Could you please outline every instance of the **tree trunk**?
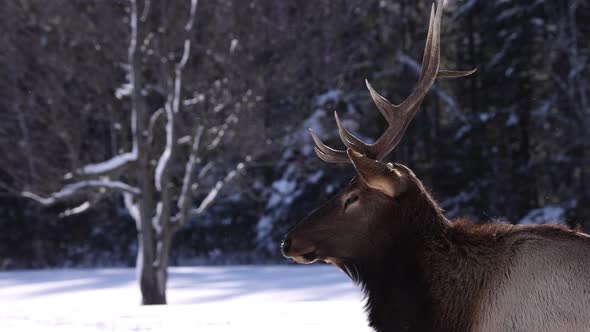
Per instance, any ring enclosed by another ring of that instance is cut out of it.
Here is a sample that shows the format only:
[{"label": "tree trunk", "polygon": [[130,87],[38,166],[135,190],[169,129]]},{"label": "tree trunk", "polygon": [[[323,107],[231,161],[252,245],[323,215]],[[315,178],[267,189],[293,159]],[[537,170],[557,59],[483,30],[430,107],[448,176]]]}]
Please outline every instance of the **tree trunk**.
[{"label": "tree trunk", "polygon": [[[146,247],[142,237],[142,233],[138,232],[138,242],[139,246],[138,250],[136,267],[142,296],[142,305],[151,305],[166,304],[166,282],[163,283],[159,282],[159,278],[162,274],[162,266],[155,267],[152,261],[144,259],[149,256],[153,257],[153,251],[146,256],[147,247],[154,247],[152,246],[148,246]],[[164,274],[166,269],[164,266]]]},{"label": "tree trunk", "polygon": [[148,305],[167,304],[166,293],[168,275],[167,271],[173,234],[167,234],[161,239],[157,241],[156,246],[157,249],[155,255],[156,261],[151,264],[146,264],[143,253],[145,248],[141,236],[140,232],[138,238],[140,245],[140,249],[138,253],[137,268],[142,296],[142,305]]},{"label": "tree trunk", "polygon": [[170,251],[172,240],[174,235],[170,229],[164,234],[163,239],[158,241],[157,260],[157,264],[155,265],[157,282],[158,289],[162,290],[162,296],[165,303],[166,301],[166,294],[168,275],[168,267],[169,263]]}]

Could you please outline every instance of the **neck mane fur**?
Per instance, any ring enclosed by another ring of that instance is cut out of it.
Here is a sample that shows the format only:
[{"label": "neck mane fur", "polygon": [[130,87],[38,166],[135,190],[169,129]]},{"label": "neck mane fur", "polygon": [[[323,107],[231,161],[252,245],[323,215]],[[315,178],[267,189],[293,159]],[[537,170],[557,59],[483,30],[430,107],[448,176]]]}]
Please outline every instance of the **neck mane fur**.
[{"label": "neck mane fur", "polygon": [[[456,243],[453,224],[445,217],[440,207],[416,178],[416,186],[409,192],[399,198],[400,209],[396,209],[390,217],[397,224],[392,232],[379,238],[376,246],[379,252],[369,258],[346,264],[349,274],[362,288],[366,296],[366,308],[370,325],[377,331],[464,331],[469,330],[477,313],[478,296],[485,285],[485,277],[476,272],[478,264],[472,261],[471,254]],[[469,279],[469,274],[473,274],[473,279]]]}]

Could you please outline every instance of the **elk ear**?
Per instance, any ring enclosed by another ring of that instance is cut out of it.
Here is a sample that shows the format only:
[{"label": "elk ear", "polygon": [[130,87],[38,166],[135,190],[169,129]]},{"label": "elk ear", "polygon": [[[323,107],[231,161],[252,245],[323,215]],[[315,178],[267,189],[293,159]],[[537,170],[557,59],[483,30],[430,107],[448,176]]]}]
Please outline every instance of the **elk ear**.
[{"label": "elk ear", "polygon": [[389,165],[379,161],[366,157],[348,148],[347,153],[349,158],[352,162],[361,180],[369,187],[380,191],[389,197],[393,198],[404,192],[406,188],[406,180],[402,174]]}]

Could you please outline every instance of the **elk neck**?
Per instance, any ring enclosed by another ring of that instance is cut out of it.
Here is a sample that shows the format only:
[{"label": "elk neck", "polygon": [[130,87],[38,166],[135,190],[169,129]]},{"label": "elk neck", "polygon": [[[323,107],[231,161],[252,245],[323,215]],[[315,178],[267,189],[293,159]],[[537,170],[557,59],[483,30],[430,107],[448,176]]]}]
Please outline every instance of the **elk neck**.
[{"label": "elk neck", "polygon": [[[397,208],[391,210],[385,224],[391,228],[377,236],[375,247],[379,249],[369,258],[363,259],[355,265],[359,283],[366,295],[366,309],[368,313],[370,325],[378,331],[447,331],[468,330],[472,320],[465,317],[474,317],[476,308],[478,289],[481,285],[464,285],[463,272],[472,273],[477,277],[477,262],[467,271],[459,271],[460,267],[468,266],[469,254],[463,255],[466,251],[456,244],[456,230],[426,189],[416,180],[416,185],[407,193],[396,199]],[[474,306],[464,305],[471,302]]]}]

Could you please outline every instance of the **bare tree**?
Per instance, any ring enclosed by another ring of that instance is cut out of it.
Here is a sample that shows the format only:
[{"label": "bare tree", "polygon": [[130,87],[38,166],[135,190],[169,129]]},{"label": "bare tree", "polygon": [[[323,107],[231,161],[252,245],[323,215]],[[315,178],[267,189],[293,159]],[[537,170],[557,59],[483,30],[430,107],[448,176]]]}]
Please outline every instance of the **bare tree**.
[{"label": "bare tree", "polygon": [[[142,54],[153,35],[147,33],[146,29],[151,4],[149,0],[140,5],[138,0],[130,0],[130,41],[128,49],[128,83],[126,91],[131,100],[130,130],[132,143],[130,151],[118,154],[105,161],[85,165],[65,174],[64,179],[68,183],[59,190],[45,196],[27,191],[22,192],[22,196],[30,198],[46,206],[62,202],[80,201],[80,197],[85,197],[82,203],[62,213],[68,215],[80,213],[92,207],[105,192],[119,193],[122,197],[126,208],[136,223],[138,235],[137,269],[143,304],[165,304],[170,250],[175,233],[185,225],[191,215],[202,213],[215,199],[225,183],[231,181],[245,166],[241,162],[222,179],[216,182],[204,197],[196,209],[192,209],[194,192],[197,186],[196,182],[201,179],[213,168],[213,164],[204,162],[200,156],[205,136],[205,125],[198,125],[191,135],[180,137],[179,132],[181,117],[183,81],[183,74],[191,53],[191,42],[189,34],[193,29],[197,7],[197,0],[191,0],[188,18],[184,28],[185,37],[180,58],[168,66],[163,60],[165,101],[163,109],[149,110],[145,98],[146,84]],[[217,147],[227,129],[236,118],[230,115],[225,122],[210,138],[209,150]],[[153,146],[156,139],[157,125],[163,121],[165,137],[162,148],[157,152]],[[190,142],[188,157],[183,161],[180,155],[181,149],[178,143],[180,139],[184,142]],[[179,181],[174,181],[179,169],[184,169]]]}]

